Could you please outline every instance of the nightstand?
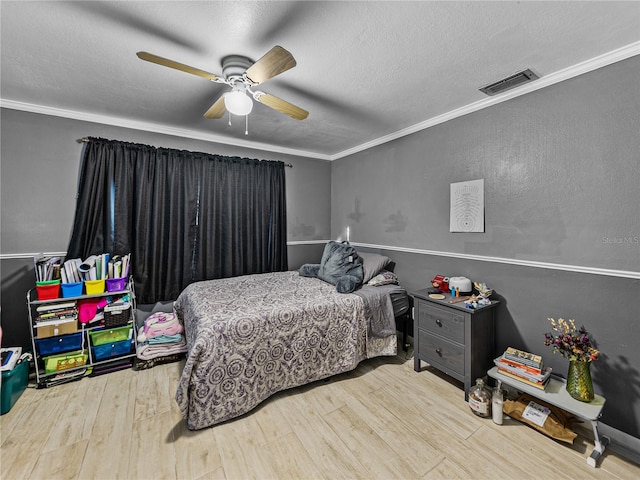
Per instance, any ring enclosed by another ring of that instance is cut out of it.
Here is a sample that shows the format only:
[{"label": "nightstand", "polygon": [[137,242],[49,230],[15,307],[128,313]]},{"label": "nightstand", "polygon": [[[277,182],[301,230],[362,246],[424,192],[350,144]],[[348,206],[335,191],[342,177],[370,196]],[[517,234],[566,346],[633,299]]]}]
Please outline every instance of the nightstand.
[{"label": "nightstand", "polygon": [[488,305],[474,309],[466,308],[464,302],[450,303],[453,299],[449,294],[442,301],[430,298],[427,289],[410,293],[414,298],[414,370],[418,373],[421,369],[421,360],[448,375],[464,383],[465,400],[468,400],[468,392],[475,379],[485,377],[487,370],[492,366],[495,353],[495,323],[494,314],[499,301],[493,301]]}]

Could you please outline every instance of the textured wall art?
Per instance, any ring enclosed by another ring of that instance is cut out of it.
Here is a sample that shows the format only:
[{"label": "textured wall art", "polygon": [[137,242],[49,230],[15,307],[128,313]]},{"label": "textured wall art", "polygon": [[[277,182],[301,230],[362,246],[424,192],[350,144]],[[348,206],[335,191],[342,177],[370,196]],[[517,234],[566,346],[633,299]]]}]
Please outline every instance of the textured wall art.
[{"label": "textured wall art", "polygon": [[452,183],[450,187],[450,232],[484,232],[484,179],[456,183]]}]

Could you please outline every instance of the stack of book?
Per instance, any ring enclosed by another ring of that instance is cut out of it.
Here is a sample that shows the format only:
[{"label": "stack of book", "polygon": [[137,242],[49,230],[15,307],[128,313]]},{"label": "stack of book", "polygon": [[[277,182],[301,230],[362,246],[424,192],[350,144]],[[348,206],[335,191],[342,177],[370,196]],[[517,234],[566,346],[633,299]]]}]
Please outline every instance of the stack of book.
[{"label": "stack of book", "polygon": [[37,307],[37,313],[36,322],[41,325],[42,322],[59,323],[64,320],[76,320],[78,314],[76,302],[72,301],[72,302],[59,303],[47,305],[42,305]]},{"label": "stack of book", "polygon": [[37,282],[56,280],[61,278],[61,267],[62,261],[61,257],[51,257],[41,255],[34,257],[35,273]]},{"label": "stack of book", "polygon": [[59,274],[57,278],[61,278],[63,283],[73,283],[88,280],[100,280],[108,278],[118,278],[127,277],[129,272],[130,254],[121,256],[117,255],[112,256],[108,253],[104,253],[99,255],[91,255],[83,261],[79,258],[66,260],[62,265],[62,269],[58,264],[58,270]]},{"label": "stack of book", "polygon": [[550,377],[552,371],[551,367],[544,367],[542,357],[537,355],[510,347],[508,347],[502,356],[498,357],[494,361],[498,369],[499,373],[539,389],[544,390]]}]

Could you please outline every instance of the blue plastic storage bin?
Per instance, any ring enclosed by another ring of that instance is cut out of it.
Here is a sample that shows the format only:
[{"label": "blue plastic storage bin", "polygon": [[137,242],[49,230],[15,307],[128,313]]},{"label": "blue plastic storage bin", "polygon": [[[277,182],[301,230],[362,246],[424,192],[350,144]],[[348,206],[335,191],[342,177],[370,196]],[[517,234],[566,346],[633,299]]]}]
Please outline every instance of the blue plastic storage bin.
[{"label": "blue plastic storage bin", "polygon": [[108,359],[114,357],[131,353],[133,344],[130,339],[124,341],[116,342],[92,347],[94,360],[98,361]]},{"label": "blue plastic storage bin", "polygon": [[23,360],[12,369],[8,371],[2,372],[1,397],[1,403],[0,414],[3,415],[11,409],[27,387],[28,383],[29,365],[29,361]]},{"label": "blue plastic storage bin", "polygon": [[83,291],[83,282],[73,282],[71,283],[65,283],[61,284],[62,293],[62,297],[65,298],[81,296]]},{"label": "blue plastic storage bin", "polygon": [[82,345],[82,333],[74,333],[76,334],[71,334],[48,338],[40,339],[36,339],[36,345],[40,355],[49,355],[74,350],[79,350]]}]

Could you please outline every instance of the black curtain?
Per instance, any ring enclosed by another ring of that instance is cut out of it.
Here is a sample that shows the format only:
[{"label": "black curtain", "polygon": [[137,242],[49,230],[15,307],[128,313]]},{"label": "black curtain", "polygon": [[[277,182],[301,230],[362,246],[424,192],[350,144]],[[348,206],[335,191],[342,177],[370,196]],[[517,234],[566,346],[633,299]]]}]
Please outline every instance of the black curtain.
[{"label": "black curtain", "polygon": [[283,162],[267,161],[169,149],[90,137],[84,150],[73,230],[67,254],[68,258],[85,258],[93,254],[108,253],[122,255],[130,253],[138,301],[144,303],[175,299],[188,284],[195,281],[274,271],[287,270],[285,175]]}]

